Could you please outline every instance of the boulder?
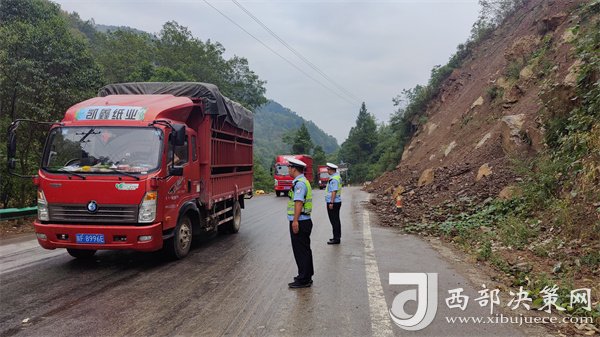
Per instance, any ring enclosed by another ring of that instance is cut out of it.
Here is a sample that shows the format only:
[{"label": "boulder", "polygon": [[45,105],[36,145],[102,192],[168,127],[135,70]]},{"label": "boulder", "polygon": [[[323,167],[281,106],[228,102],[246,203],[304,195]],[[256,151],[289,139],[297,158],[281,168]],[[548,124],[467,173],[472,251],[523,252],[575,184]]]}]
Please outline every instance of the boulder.
[{"label": "boulder", "polygon": [[486,141],[491,137],[491,133],[488,132],[488,133],[484,135],[484,136],[477,144],[475,148],[475,149],[479,149],[482,145],[483,146]]},{"label": "boulder", "polygon": [[527,149],[529,145],[524,141],[525,132],[523,131],[523,127],[525,119],[525,114],[514,115],[504,116],[501,121],[502,121],[501,133],[502,137],[502,147],[505,153],[510,154],[517,154]]},{"label": "boulder", "polygon": [[437,130],[438,125],[434,123],[428,123],[427,127],[428,133],[428,135],[431,135],[435,130],[436,128]]},{"label": "boulder", "polygon": [[434,170],[432,169],[427,169],[422,172],[422,173],[418,181],[418,187],[429,185],[434,182]]},{"label": "boulder", "polygon": [[536,49],[540,42],[540,37],[533,35],[527,35],[516,39],[511,46],[506,49],[504,53],[504,57],[508,62],[517,61],[523,61]]},{"label": "boulder", "polygon": [[476,177],[476,181],[479,181],[485,177],[486,177],[492,174],[492,172],[491,168],[488,163],[484,163],[479,169]]},{"label": "boulder", "polygon": [[521,97],[523,96],[524,92],[524,91],[520,86],[516,85],[513,85],[510,90],[504,91],[503,99],[504,103],[507,103],[512,104],[518,102]]},{"label": "boulder", "polygon": [[495,82],[496,85],[501,88],[505,91],[510,89],[511,88],[511,84],[503,77],[499,77]]},{"label": "boulder", "polygon": [[570,87],[575,87],[577,84],[577,80],[580,68],[582,64],[581,60],[577,60],[568,68],[568,72],[563,81],[564,84]]},{"label": "boulder", "polygon": [[531,264],[527,262],[520,262],[522,263],[518,263],[511,267],[511,270],[514,272],[519,272],[526,273],[530,272],[533,268]]},{"label": "boulder", "polygon": [[473,102],[470,108],[471,110],[478,106],[479,106],[483,105],[484,101],[484,99],[481,95],[478,99]]},{"label": "boulder", "polygon": [[572,29],[566,29],[562,35],[562,41],[566,43],[570,43],[574,41],[576,36],[573,31]]},{"label": "boulder", "polygon": [[539,21],[537,27],[538,33],[541,35],[554,31],[564,22],[568,15],[568,14],[564,12],[560,12],[552,16],[546,17]]},{"label": "boulder", "polygon": [[527,67],[522,68],[519,74],[519,78],[523,80],[528,80],[532,78],[534,73],[533,70],[533,66],[531,65],[525,66]]},{"label": "boulder", "polygon": [[457,145],[456,141],[453,141],[445,148],[444,153],[445,157],[449,156],[448,155]]},{"label": "boulder", "polygon": [[[405,160],[415,147],[413,143],[411,141],[411,144],[407,147],[409,148],[405,148],[402,155],[401,161]],[[412,137],[414,138],[413,139],[417,136],[416,135]]]},{"label": "boulder", "polygon": [[519,194],[520,192],[519,188],[515,186],[510,185],[505,187],[499,192],[498,197],[499,198],[503,200],[508,200]]}]

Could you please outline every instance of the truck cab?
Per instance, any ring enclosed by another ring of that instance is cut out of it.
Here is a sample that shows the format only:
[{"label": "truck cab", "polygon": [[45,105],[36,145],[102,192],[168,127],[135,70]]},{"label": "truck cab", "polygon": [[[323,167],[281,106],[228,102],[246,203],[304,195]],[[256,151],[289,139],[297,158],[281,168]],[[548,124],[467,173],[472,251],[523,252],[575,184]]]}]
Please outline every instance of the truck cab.
[{"label": "truck cab", "polygon": [[327,168],[327,166],[323,165],[319,165],[318,168],[318,179],[319,189],[323,189],[326,187],[330,177]]},{"label": "truck cab", "polygon": [[288,167],[289,163],[287,159],[292,158],[298,159],[307,164],[304,174],[308,181],[312,182],[313,178],[312,168],[313,169],[312,163],[313,161],[311,156],[307,155],[278,155],[275,159],[275,163],[272,169],[274,180],[274,188],[277,198],[281,195],[287,195],[288,191],[292,188],[292,184],[293,178],[289,174]]}]

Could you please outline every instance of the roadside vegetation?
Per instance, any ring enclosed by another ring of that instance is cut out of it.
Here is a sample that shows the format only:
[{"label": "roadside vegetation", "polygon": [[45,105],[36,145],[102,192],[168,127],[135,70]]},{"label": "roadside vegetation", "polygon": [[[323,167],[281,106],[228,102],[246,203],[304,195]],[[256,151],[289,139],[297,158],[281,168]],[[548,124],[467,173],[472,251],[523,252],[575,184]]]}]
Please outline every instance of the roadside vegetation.
[{"label": "roadside vegetation", "polygon": [[[71,14],[61,11],[59,5],[43,0],[3,0],[0,4],[0,121],[0,129],[6,130],[11,121],[18,118],[26,118],[41,121],[58,121],[69,106],[95,95],[100,86],[108,83],[138,81],[197,81],[215,83],[225,95],[253,109],[266,103],[264,83],[249,67],[246,59],[238,56],[224,58],[225,48],[219,43],[208,40],[203,41],[193,36],[187,28],[173,21],[165,23],[157,35],[148,34],[125,27],[99,31],[92,21],[82,21],[75,13]],[[0,185],[0,208],[31,206],[35,201],[35,190],[30,181],[11,177],[7,172],[6,165],[0,165],[2,178]],[[33,174],[39,161],[46,128],[31,130],[27,138],[19,140],[17,171],[22,174]],[[6,163],[6,137],[0,137],[0,162]]]}]

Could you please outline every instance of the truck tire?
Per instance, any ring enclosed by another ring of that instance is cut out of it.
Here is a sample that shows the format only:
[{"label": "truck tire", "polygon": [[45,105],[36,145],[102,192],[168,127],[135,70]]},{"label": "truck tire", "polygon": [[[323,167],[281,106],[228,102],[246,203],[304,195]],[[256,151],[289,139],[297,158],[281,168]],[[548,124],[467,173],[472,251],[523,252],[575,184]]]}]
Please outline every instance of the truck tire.
[{"label": "truck tire", "polygon": [[167,256],[173,259],[181,259],[188,255],[191,246],[192,240],[192,221],[188,215],[184,214],[178,220],[177,226],[175,228],[173,237],[167,240],[165,244],[165,252]]},{"label": "truck tire", "polygon": [[79,259],[88,259],[92,258],[95,254],[97,250],[89,250],[81,249],[67,248],[67,252],[73,257]]},{"label": "truck tire", "polygon": [[231,234],[236,233],[238,233],[241,225],[241,210],[240,203],[236,200],[233,205],[232,209],[232,213],[233,219],[228,222],[221,225],[220,228],[222,232],[231,233]]},{"label": "truck tire", "polygon": [[280,191],[276,191],[276,197],[279,197],[280,195]]}]

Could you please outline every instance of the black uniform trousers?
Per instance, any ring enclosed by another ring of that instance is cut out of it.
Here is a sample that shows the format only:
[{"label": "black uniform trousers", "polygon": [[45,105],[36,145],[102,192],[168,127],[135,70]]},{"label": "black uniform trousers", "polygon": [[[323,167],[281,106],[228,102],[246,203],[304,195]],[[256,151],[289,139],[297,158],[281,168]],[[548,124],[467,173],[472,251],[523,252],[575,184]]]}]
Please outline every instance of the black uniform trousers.
[{"label": "black uniform trousers", "polygon": [[299,220],[299,231],[297,234],[293,233],[292,226],[292,221],[290,221],[290,233],[293,252],[298,269],[298,274],[297,278],[299,282],[307,282],[311,280],[314,273],[312,251],[310,247],[310,236],[313,225],[311,218],[306,220]]},{"label": "black uniform trousers", "polygon": [[326,207],[330,222],[332,226],[333,232],[333,239],[336,240],[340,240],[341,238],[341,230],[340,209],[342,204],[343,203],[339,202],[337,203],[333,203],[333,209],[329,209],[329,204],[326,205]]}]

